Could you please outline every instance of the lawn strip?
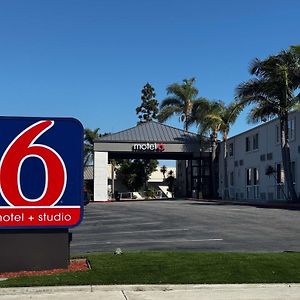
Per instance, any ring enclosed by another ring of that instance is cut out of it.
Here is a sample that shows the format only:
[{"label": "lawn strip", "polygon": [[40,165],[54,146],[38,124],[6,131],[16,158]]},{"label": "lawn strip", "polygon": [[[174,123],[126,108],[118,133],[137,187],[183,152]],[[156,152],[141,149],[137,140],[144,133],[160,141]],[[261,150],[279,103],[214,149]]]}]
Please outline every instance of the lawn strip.
[{"label": "lawn strip", "polygon": [[72,285],[92,285],[127,284],[224,284],[247,283],[300,283],[300,253],[219,253],[187,252],[130,252],[120,255],[114,255],[111,253],[98,253],[86,255],[92,266],[91,270],[84,272],[73,272],[49,275],[25,277],[13,278],[0,282],[0,287],[29,286]]}]

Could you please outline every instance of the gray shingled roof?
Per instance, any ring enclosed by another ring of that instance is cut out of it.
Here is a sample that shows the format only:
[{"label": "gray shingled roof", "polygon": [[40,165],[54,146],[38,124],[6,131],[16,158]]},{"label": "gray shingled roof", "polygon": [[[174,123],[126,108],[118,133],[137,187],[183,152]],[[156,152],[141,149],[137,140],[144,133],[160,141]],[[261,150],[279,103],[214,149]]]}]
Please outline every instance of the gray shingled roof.
[{"label": "gray shingled roof", "polygon": [[152,121],[148,121],[150,122],[143,123],[129,129],[115,133],[101,137],[94,142],[154,142],[175,143],[179,144],[190,143],[196,143],[200,140],[197,134],[189,132],[156,122]]}]

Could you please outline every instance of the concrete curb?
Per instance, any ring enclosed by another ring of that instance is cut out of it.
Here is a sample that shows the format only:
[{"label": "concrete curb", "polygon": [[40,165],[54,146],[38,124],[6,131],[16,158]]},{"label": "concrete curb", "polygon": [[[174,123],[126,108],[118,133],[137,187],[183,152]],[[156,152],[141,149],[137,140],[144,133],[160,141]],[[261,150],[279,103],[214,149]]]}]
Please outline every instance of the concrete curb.
[{"label": "concrete curb", "polygon": [[274,203],[272,202],[268,203],[248,202],[230,201],[211,199],[197,199],[189,198],[185,200],[193,200],[193,201],[209,203],[219,205],[233,205],[248,206],[265,208],[280,209],[289,209],[300,210],[300,203]]},{"label": "concrete curb", "polygon": [[281,288],[300,288],[300,283],[284,283],[280,284],[196,284],[174,285],[105,285],[96,285],[74,286],[62,286],[40,287],[30,287],[8,288],[0,288],[0,296],[18,295],[41,294],[51,294],[77,292],[85,293],[100,292],[116,292],[121,291],[138,292],[161,291],[159,292],[178,291],[186,291],[209,290],[240,289],[249,289],[253,288],[258,289],[263,289],[270,288],[268,289]]},{"label": "concrete curb", "polygon": [[184,199],[176,198],[163,198],[161,199],[123,199],[119,201],[117,201],[113,199],[102,201],[92,201],[89,203],[97,203],[118,202],[145,202],[166,201],[175,201],[188,200],[207,203],[219,205],[235,205],[248,206],[265,208],[280,209],[287,209],[300,210],[300,203],[271,203],[273,202],[267,203],[251,202],[227,201],[219,199],[206,199],[188,198]]}]

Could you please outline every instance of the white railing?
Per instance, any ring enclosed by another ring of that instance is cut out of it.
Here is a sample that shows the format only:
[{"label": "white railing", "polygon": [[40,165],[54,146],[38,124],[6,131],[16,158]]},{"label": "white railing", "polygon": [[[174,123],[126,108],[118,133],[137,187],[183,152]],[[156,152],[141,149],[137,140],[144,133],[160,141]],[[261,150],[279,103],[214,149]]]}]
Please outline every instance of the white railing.
[{"label": "white railing", "polygon": [[[144,199],[148,198],[153,199],[158,199],[163,198],[164,194],[163,191],[158,191],[155,193],[154,197],[148,197],[147,195],[147,191],[143,191],[141,192],[118,192],[119,199],[122,200],[122,199],[125,200]],[[109,193],[109,198],[111,199],[115,199],[117,195],[113,195],[112,193]]]}]

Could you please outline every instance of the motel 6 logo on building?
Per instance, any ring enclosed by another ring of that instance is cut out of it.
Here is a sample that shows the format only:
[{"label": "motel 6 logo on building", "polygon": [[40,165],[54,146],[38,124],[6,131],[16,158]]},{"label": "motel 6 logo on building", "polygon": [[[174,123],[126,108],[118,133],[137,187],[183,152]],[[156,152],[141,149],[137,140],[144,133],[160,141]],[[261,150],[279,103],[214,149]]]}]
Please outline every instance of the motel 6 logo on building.
[{"label": "motel 6 logo on building", "polygon": [[83,128],[80,122],[75,119],[69,118],[34,118],[0,117],[0,228],[54,227],[61,228],[71,227],[79,224],[82,218],[83,169],[82,163],[83,159]]}]

